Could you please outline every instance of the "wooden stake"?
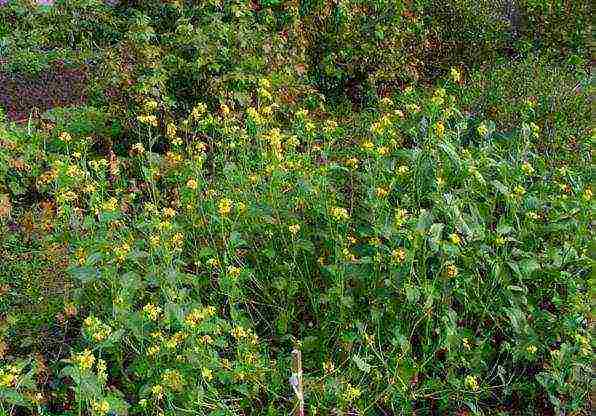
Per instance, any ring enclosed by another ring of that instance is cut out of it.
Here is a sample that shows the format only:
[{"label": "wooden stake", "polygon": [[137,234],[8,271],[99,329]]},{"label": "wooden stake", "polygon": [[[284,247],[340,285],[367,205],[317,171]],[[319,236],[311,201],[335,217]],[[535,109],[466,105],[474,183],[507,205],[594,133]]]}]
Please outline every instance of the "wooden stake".
[{"label": "wooden stake", "polygon": [[289,383],[291,383],[297,398],[297,405],[294,412],[294,416],[304,416],[304,398],[303,387],[302,366],[301,353],[299,349],[294,349],[291,354],[292,354],[292,376]]}]

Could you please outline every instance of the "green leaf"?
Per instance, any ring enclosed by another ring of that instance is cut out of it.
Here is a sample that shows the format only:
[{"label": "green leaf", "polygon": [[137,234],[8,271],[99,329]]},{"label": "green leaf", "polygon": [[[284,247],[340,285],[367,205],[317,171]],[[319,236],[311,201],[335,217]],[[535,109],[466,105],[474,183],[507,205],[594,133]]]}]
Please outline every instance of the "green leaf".
[{"label": "green leaf", "polygon": [[406,293],[406,297],[410,303],[415,303],[419,300],[420,296],[420,291],[417,287],[409,286],[405,288]]},{"label": "green leaf", "polygon": [[81,267],[72,267],[69,271],[72,276],[83,283],[88,283],[95,280],[99,278],[100,274],[98,269],[94,267],[90,266],[85,266]]},{"label": "green leaf", "polygon": [[354,355],[353,354],[352,359],[358,368],[365,373],[369,373],[372,367],[367,363],[360,357],[358,355]]}]

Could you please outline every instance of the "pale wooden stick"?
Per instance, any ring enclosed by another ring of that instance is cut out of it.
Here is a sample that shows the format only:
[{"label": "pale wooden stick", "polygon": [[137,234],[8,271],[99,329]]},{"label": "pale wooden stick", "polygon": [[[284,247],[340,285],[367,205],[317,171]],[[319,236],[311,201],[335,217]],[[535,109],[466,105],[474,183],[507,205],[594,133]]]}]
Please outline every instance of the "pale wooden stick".
[{"label": "pale wooden stick", "polygon": [[304,398],[303,387],[302,366],[301,353],[299,349],[294,349],[291,354],[292,354],[292,375],[291,382],[297,397],[298,402],[294,412],[294,416],[304,416]]}]

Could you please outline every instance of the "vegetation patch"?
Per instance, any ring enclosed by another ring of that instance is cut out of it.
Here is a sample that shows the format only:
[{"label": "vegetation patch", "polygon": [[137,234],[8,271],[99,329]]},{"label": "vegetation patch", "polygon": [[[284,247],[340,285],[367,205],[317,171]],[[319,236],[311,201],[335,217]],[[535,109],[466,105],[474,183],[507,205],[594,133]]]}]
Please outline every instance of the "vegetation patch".
[{"label": "vegetation patch", "polygon": [[55,0],[51,6],[9,0],[0,9],[0,415],[210,415],[534,415],[589,414],[592,381],[591,252],[593,210],[589,57],[585,30],[589,13],[583,5],[554,1],[469,2],[465,1],[142,1]]}]

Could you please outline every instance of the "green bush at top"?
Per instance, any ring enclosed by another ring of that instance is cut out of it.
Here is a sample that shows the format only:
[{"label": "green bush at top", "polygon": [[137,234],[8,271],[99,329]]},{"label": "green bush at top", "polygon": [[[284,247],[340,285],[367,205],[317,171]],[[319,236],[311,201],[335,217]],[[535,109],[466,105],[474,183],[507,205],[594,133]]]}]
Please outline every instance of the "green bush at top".
[{"label": "green bush at top", "polygon": [[587,59],[587,42],[590,17],[589,5],[580,2],[542,1],[490,1],[450,0],[446,1],[420,0],[408,2],[397,0],[359,1],[348,0],[339,2],[306,0],[299,3],[298,24],[301,36],[305,39],[312,77],[325,93],[333,95],[344,94],[351,95],[353,100],[361,102],[367,90],[375,90],[438,76],[452,66],[462,64],[474,68],[478,63],[515,56],[539,49],[557,56],[575,55]]}]

